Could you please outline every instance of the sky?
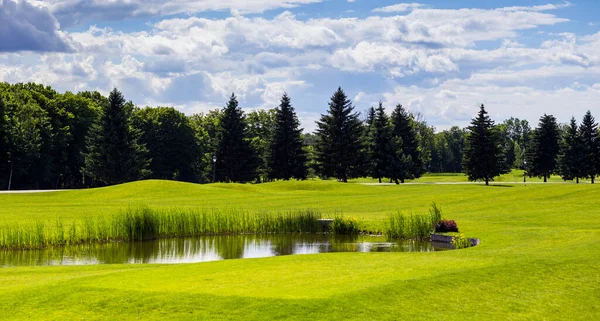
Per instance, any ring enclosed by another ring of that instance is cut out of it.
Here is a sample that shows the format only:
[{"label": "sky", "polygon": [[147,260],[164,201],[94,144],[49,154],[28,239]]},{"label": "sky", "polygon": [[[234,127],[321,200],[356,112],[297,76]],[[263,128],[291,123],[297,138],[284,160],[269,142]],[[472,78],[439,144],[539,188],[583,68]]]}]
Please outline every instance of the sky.
[{"label": "sky", "polygon": [[320,116],[327,111],[329,98],[341,86],[361,114],[381,101],[389,112],[400,103],[414,113],[419,113],[438,130],[467,125],[482,103],[496,122],[515,117],[529,120],[534,127],[543,114],[552,114],[565,124],[573,116],[580,120],[588,109],[600,118],[600,14],[600,1],[589,0],[565,2],[531,1],[436,1],[402,2],[382,0],[5,0],[0,0],[0,81],[44,83],[60,91],[96,90],[106,95],[114,86],[138,106],[172,106],[189,115],[223,107],[233,91],[245,110],[276,108],[283,93],[289,94],[305,131],[313,131]]}]

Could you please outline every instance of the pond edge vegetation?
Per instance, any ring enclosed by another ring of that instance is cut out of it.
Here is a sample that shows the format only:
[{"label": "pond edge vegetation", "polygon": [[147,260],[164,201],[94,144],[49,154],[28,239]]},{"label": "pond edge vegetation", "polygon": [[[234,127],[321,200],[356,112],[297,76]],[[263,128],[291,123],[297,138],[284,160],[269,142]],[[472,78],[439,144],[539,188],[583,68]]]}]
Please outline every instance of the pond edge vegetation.
[{"label": "pond edge vegetation", "polygon": [[[266,212],[253,213],[240,209],[218,210],[192,209],[157,209],[146,206],[126,208],[108,219],[101,217],[93,217],[67,223],[57,220],[54,224],[47,222],[39,222],[27,225],[0,228],[0,250],[20,250],[41,249],[54,246],[65,246],[95,243],[122,242],[130,242],[169,238],[202,236],[253,234],[326,233],[344,235],[373,234],[361,229],[361,222],[355,217],[345,217],[338,213],[329,224],[324,224],[322,214],[319,210],[311,209],[282,211],[274,213]],[[399,212],[390,216],[384,233],[388,240],[414,239],[428,242],[442,218],[441,209],[434,202],[427,215],[406,215]]]}]

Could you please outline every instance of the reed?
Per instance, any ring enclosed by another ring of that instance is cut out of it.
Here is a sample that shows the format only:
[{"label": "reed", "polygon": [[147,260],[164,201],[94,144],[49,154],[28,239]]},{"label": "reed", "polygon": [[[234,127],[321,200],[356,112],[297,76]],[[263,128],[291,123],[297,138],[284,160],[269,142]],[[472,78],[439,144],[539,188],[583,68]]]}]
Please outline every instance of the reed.
[{"label": "reed", "polygon": [[332,223],[330,229],[333,234],[348,235],[358,235],[360,232],[359,221],[355,218],[345,218],[341,216],[337,216]]},{"label": "reed", "polygon": [[434,203],[432,203],[429,213],[424,215],[405,215],[401,213],[390,215],[386,232],[387,238],[391,240],[398,239],[410,239],[427,240],[434,231],[437,223],[441,220],[442,216],[441,208],[440,208]]},{"label": "reed", "polygon": [[243,234],[294,233],[316,233],[325,232],[319,221],[321,213],[315,210],[282,211],[275,213],[266,212],[252,213],[242,210],[234,209],[222,211],[212,210],[153,209],[149,207],[142,206],[121,211],[110,219],[100,218],[90,218],[77,222],[66,224],[59,220],[54,224],[39,222],[33,225],[11,226],[0,229],[0,249],[39,249],[51,246],[60,246],[118,241],[137,241],[163,238],[193,236]]}]

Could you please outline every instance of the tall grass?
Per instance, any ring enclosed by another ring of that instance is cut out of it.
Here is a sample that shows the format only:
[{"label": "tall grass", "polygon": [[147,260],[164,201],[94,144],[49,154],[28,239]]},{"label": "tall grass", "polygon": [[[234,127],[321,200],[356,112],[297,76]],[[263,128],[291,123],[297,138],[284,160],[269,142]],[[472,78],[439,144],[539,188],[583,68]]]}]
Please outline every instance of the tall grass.
[{"label": "tall grass", "polygon": [[359,221],[355,218],[345,218],[341,216],[336,216],[336,217],[331,224],[330,229],[333,234],[350,235],[358,235],[360,232]]},{"label": "tall grass", "polygon": [[50,246],[56,246],[117,241],[136,241],[174,237],[214,235],[245,234],[289,233],[314,233],[325,232],[323,225],[318,222],[321,217],[320,212],[313,210],[306,210],[271,213],[252,213],[241,210],[218,211],[214,210],[185,210],[173,209],[163,210],[146,207],[139,207],[126,209],[115,215],[111,219],[97,218],[89,218],[81,221],[64,224],[59,220],[54,224],[43,223],[39,222],[33,225],[13,226],[0,229],[0,249],[38,249]]},{"label": "tall grass", "polygon": [[415,239],[424,240],[428,239],[435,229],[436,224],[441,220],[442,216],[441,209],[434,203],[432,203],[429,213],[424,215],[405,215],[401,213],[390,215],[386,234],[389,240],[398,239]]}]

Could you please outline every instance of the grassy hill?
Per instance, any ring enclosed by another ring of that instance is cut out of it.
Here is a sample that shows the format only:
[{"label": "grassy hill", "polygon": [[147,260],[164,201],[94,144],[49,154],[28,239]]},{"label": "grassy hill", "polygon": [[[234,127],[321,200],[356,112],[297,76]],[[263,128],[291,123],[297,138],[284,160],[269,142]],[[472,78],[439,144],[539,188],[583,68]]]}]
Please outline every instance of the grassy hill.
[{"label": "grassy hill", "polygon": [[464,250],[430,253],[341,253],[238,260],[184,265],[107,265],[72,267],[25,267],[0,269],[0,318],[15,319],[138,319],[339,319],[428,319],[460,320],[519,319],[600,319],[600,277],[600,186],[587,184],[505,185],[487,187],[479,185],[433,185],[371,186],[318,181],[294,182],[279,182],[257,185],[218,184],[200,185],[162,181],[143,181],[105,188],[40,194],[0,194],[0,227],[37,221],[74,220],[84,216],[107,216],[129,206],[145,205],[163,208],[200,208],[213,209],[236,208],[252,211],[270,211],[313,208],[332,215],[336,212],[359,217],[370,227],[381,227],[389,212],[425,213],[433,200],[441,205],[446,218],[456,219],[462,232],[483,240],[480,246]]}]

